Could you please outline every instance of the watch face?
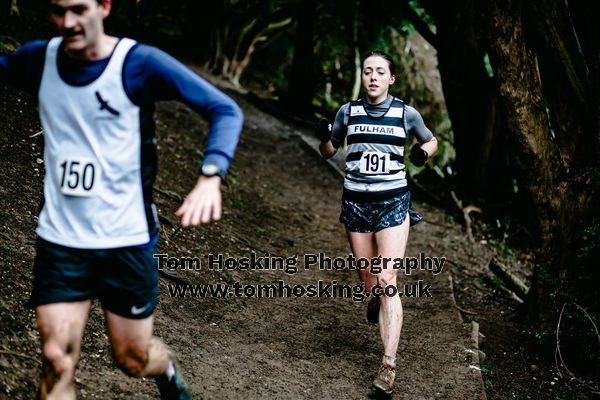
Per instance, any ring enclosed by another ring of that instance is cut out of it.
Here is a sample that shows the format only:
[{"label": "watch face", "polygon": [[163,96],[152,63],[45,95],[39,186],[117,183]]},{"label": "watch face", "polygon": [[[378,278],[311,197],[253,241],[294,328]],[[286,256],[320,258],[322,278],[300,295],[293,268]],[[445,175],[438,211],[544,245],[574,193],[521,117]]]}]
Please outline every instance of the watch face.
[{"label": "watch face", "polygon": [[203,175],[209,176],[213,176],[218,174],[219,172],[219,168],[217,165],[213,164],[207,164],[202,166],[202,170],[201,171]]}]

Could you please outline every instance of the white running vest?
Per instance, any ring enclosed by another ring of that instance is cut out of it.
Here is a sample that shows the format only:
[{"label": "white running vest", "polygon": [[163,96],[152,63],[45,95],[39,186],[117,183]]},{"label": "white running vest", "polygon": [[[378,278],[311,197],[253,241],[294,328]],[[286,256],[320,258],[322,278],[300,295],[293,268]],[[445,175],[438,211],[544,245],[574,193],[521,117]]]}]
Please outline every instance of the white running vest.
[{"label": "white running vest", "polygon": [[104,71],[95,81],[83,86],[73,86],[64,82],[59,74],[57,66],[58,51],[62,38],[53,38],[47,46],[44,68],[39,93],[39,111],[45,139],[44,160],[45,164],[44,203],[39,219],[37,234],[45,240],[68,247],[88,249],[111,248],[145,244],[150,240],[149,230],[145,215],[141,173],[140,145],[141,141],[139,107],[132,103],[125,91],[122,78],[123,66],[126,55],[136,42],[130,39],[120,39]]}]

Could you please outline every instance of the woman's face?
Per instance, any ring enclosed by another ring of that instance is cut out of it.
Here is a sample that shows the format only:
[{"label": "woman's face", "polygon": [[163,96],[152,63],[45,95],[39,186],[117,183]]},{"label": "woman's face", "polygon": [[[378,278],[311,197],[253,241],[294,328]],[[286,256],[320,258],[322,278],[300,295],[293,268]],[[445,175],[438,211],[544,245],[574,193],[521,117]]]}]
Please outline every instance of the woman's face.
[{"label": "woman's face", "polygon": [[379,56],[372,56],[364,60],[362,74],[362,81],[368,102],[374,104],[380,103],[386,99],[388,94],[389,86],[395,82],[395,75],[391,74],[388,61]]}]

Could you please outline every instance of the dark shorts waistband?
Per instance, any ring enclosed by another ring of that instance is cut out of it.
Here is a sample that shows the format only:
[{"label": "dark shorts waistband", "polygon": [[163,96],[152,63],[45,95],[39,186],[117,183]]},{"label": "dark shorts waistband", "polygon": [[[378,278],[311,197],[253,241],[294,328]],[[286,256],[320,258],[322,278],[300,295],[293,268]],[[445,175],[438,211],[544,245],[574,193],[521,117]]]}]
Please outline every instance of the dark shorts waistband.
[{"label": "dark shorts waistband", "polygon": [[383,191],[369,191],[363,192],[353,191],[348,189],[344,187],[343,191],[342,200],[348,200],[358,202],[373,202],[377,201],[388,200],[396,197],[401,196],[408,192],[408,187],[405,186],[400,188],[391,190]]}]

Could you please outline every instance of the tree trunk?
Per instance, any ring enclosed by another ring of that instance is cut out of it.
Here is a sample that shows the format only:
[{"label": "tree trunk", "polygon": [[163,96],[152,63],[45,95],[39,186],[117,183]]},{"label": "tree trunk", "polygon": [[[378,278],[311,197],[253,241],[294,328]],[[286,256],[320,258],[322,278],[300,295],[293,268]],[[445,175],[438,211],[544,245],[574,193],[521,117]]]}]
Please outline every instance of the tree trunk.
[{"label": "tree trunk", "polygon": [[314,80],[314,31],[316,16],[317,0],[308,0],[298,4],[298,9],[296,27],[296,36],[293,60],[291,69],[290,82],[286,97],[286,102],[289,108],[299,115],[310,116],[312,113],[312,101],[315,89]]},{"label": "tree trunk", "polygon": [[[559,286],[570,287],[569,264],[577,249],[582,229],[591,210],[591,201],[594,191],[590,169],[598,164],[597,152],[586,150],[585,142],[597,134],[597,123],[590,123],[597,118],[583,117],[576,109],[597,110],[588,97],[581,103],[581,91],[573,81],[582,78],[573,61],[573,42],[568,30],[572,28],[571,24],[565,23],[566,11],[559,0],[547,0],[540,4],[518,0],[497,0],[490,5],[490,24],[491,29],[490,58],[497,75],[501,100],[508,114],[508,129],[513,140],[516,154],[519,185],[528,198],[537,222],[537,232],[540,238],[536,256],[536,266],[533,285],[527,302],[529,314],[538,326],[547,331],[555,330],[560,298]],[[547,38],[557,48],[558,52],[542,41]],[[564,66],[572,63],[571,71]]]},{"label": "tree trunk", "polygon": [[[479,1],[471,0],[450,0],[446,1],[426,0],[422,2],[430,16],[434,19],[437,31],[433,36],[427,29],[421,33],[437,49],[443,91],[454,134],[454,144],[456,151],[456,167],[459,190],[470,202],[473,197],[497,197],[504,199],[511,194],[512,184],[507,169],[507,161],[504,129],[503,113],[497,111],[497,92],[493,84],[494,80],[487,73],[484,61],[486,31],[483,23],[483,10]],[[406,17],[415,20],[415,16],[405,12]]]},{"label": "tree trunk", "polygon": [[18,7],[17,0],[11,0],[11,6],[10,10],[11,16],[15,16],[13,15],[19,16],[20,14],[19,8]]},{"label": "tree trunk", "polygon": [[358,40],[358,32],[359,18],[358,14],[359,6],[359,0],[355,0],[353,3],[353,9],[351,23],[351,47],[354,51],[353,63],[354,67],[354,81],[350,99],[355,100],[359,98],[360,92],[362,85],[362,81],[361,77],[362,73],[361,56]]},{"label": "tree trunk", "polygon": [[[215,12],[214,18],[204,16],[211,20],[207,22],[210,28],[206,36],[211,40],[205,64],[209,70],[229,80],[233,85],[240,87],[243,74],[250,63],[253,55],[258,46],[268,43],[270,39],[277,36],[279,32],[287,28],[291,23],[288,10],[285,5],[277,6],[273,3],[266,4],[258,1],[248,2],[231,2],[222,0],[212,5]],[[198,3],[190,8],[203,7],[203,3]],[[190,23],[194,21],[193,17],[189,17]]]},{"label": "tree trunk", "polygon": [[182,27],[183,37],[187,52],[196,59],[203,61],[210,58],[210,47],[203,44],[209,42],[211,35],[211,31],[220,23],[223,14],[224,6],[223,1],[200,2],[198,1],[187,1],[185,13],[186,13],[184,23]]}]

